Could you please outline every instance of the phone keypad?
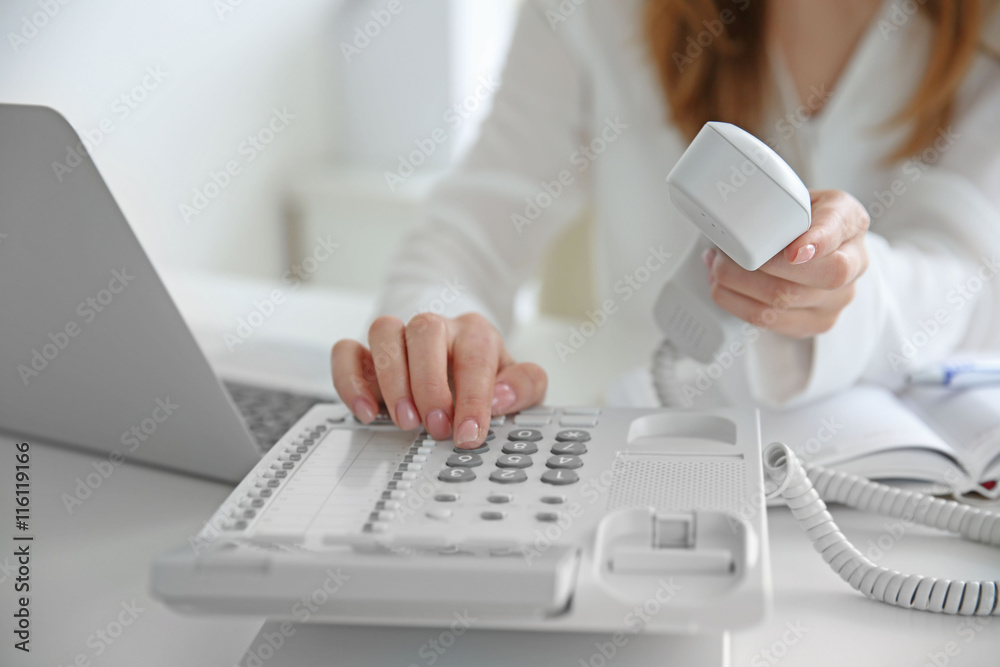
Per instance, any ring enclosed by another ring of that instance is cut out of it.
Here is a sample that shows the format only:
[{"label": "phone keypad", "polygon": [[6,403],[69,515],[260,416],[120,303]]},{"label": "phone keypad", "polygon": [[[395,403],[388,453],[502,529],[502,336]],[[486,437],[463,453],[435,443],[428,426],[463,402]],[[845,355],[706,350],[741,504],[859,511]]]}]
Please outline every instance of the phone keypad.
[{"label": "phone keypad", "polygon": [[483,464],[482,458],[477,454],[462,453],[464,454],[453,454],[446,460],[446,465],[450,467],[477,467]]},{"label": "phone keypad", "polygon": [[544,472],[541,478],[542,482],[554,485],[567,485],[575,483],[579,481],[579,477],[577,473],[572,470],[562,469],[554,469]]},{"label": "phone keypad", "polygon": [[546,462],[546,467],[554,469],[575,469],[583,466],[583,461],[579,456],[561,455],[557,455],[549,458]]},{"label": "phone keypad", "polygon": [[531,466],[533,462],[530,456],[519,454],[504,454],[497,458],[496,465],[501,468],[526,468]]},{"label": "phone keypad", "polygon": [[566,442],[564,443],[558,443],[552,446],[551,453],[555,455],[566,455],[579,456],[585,454],[587,451],[587,446],[581,442]]},{"label": "phone keypad", "polygon": [[493,471],[489,477],[490,481],[502,484],[514,484],[524,482],[528,479],[527,475],[523,470],[510,468],[511,469],[500,469]]},{"label": "phone keypad", "polygon": [[[494,522],[521,516],[533,522],[554,523],[561,521],[562,513],[554,510],[568,502],[567,496],[539,493],[542,487],[569,487],[580,482],[592,433],[587,429],[598,425],[600,408],[577,408],[558,410],[541,406],[507,418],[494,418],[486,440],[478,447],[470,449],[457,448],[451,441],[439,443],[422,432],[400,461],[390,484],[365,527],[366,532],[391,528],[393,512],[402,517],[407,495],[418,489],[420,476],[430,472],[441,485],[455,485],[462,490],[462,494],[439,488],[425,497],[431,502],[418,515],[435,522],[473,521]],[[541,452],[547,454],[543,465],[532,458]]]},{"label": "phone keypad", "polygon": [[530,455],[538,452],[538,446],[533,442],[527,441],[506,442],[501,449],[504,454],[515,454]]}]

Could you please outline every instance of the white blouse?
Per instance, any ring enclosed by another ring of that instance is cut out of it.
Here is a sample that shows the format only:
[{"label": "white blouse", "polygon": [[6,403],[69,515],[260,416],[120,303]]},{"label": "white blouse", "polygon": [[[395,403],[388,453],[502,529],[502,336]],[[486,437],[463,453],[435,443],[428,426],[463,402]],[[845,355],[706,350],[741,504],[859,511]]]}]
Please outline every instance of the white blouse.
[{"label": "white blouse", "polygon": [[[551,240],[589,205],[595,220],[598,300],[614,311],[593,335],[611,337],[622,352],[622,371],[648,364],[661,336],[651,314],[656,295],[697,234],[670,204],[663,180],[688,143],[670,124],[654,68],[647,58],[640,25],[642,0],[589,0],[580,4],[542,0],[526,0],[500,85],[476,145],[431,197],[424,220],[405,241],[387,278],[377,312],[407,319],[449,294],[448,317],[472,310],[485,314],[506,334],[512,325],[515,290],[532,274]],[[865,380],[898,388],[908,369],[962,350],[1000,349],[1000,61],[983,50],[961,88],[955,120],[925,155],[930,164],[913,160],[887,167],[882,161],[907,134],[907,128],[880,129],[916,90],[929,54],[932,27],[920,13],[902,20],[892,2],[887,2],[860,42],[834,90],[813,90],[826,101],[820,113],[808,118],[780,58],[770,55],[774,90],[761,137],[789,162],[809,188],[844,189],[866,205],[873,220],[866,240],[871,265],[858,282],[856,297],[829,332],[801,341],[766,331],[748,341],[748,350],[716,384],[729,401],[784,405],[815,398]]]}]

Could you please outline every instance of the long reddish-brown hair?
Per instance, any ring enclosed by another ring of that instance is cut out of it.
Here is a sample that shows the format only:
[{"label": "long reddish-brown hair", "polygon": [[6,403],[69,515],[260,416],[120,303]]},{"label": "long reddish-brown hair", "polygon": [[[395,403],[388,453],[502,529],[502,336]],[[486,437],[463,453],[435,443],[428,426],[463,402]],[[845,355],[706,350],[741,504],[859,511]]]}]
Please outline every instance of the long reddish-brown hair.
[{"label": "long reddish-brown hair", "polygon": [[[754,132],[759,132],[763,93],[768,87],[765,43],[767,2],[763,0],[646,0],[644,22],[645,38],[665,94],[671,119],[688,138],[692,138],[706,121],[715,120],[731,122]],[[952,118],[956,91],[965,77],[979,46],[983,20],[994,0],[923,0],[919,8],[935,25],[930,57],[921,83],[911,99],[904,104],[892,122],[913,126],[909,136],[888,159],[895,160],[916,154],[930,145]]]}]

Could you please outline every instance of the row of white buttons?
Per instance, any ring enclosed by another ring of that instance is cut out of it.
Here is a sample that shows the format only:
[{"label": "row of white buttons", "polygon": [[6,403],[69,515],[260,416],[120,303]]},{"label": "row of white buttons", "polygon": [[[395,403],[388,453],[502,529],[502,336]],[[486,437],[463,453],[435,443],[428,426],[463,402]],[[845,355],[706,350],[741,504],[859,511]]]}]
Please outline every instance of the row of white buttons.
[{"label": "row of white buttons", "polygon": [[[560,418],[559,425],[565,427],[595,427],[599,419],[595,416],[565,416]],[[520,426],[544,426],[550,424],[551,420],[550,416],[529,414],[529,415],[520,414],[514,417],[514,424]]]}]

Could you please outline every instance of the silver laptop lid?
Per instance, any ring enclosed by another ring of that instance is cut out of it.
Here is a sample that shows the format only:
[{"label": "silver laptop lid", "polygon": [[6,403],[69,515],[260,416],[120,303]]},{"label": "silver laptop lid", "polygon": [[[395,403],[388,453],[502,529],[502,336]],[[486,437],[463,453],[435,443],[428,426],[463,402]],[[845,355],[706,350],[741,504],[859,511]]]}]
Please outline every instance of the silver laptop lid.
[{"label": "silver laptop lid", "polygon": [[74,130],[57,112],[41,106],[0,105],[0,318],[0,429],[104,452],[116,462],[117,456],[226,480],[239,480],[260,458],[257,447],[201,351]]}]

